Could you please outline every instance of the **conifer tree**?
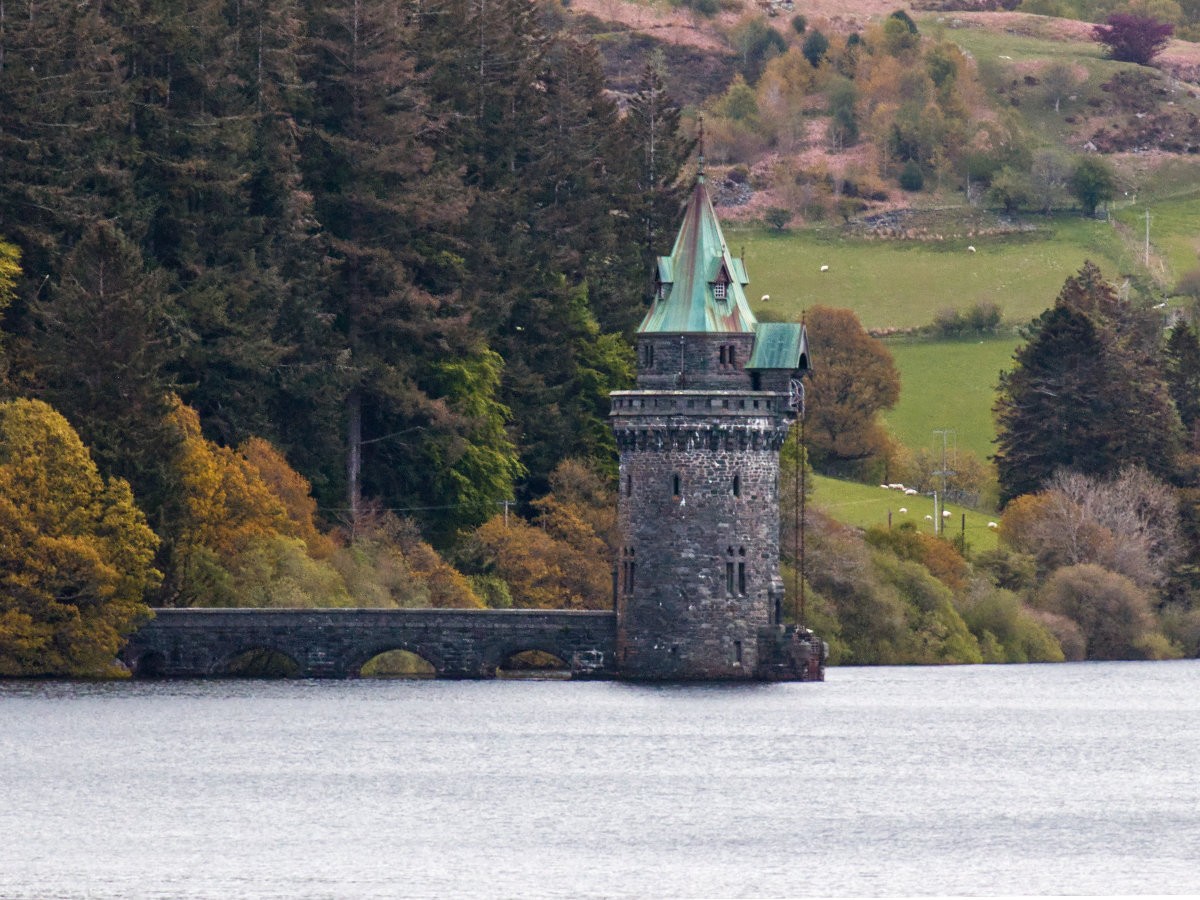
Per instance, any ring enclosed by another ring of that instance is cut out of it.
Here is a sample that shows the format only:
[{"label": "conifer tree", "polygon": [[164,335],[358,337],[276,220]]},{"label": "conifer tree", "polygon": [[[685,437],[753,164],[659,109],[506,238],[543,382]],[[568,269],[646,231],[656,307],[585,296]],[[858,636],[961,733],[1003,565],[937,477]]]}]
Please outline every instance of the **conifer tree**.
[{"label": "conifer tree", "polygon": [[[454,296],[446,292],[448,266],[455,267],[449,230],[466,212],[465,198],[452,162],[439,159],[435,146],[444,125],[429,106],[413,50],[414,31],[385,0],[314,0],[309,6],[311,49],[305,75],[315,86],[313,116],[305,137],[306,179],[314,193],[316,213],[324,232],[328,269],[322,285],[324,309],[330,321],[337,381],[329,395],[339,404],[344,438],[346,509],[352,521],[360,515],[364,493],[379,497],[396,506],[423,506],[412,484],[430,471],[422,454],[431,447],[452,451],[437,460],[442,467],[453,468],[472,441],[474,421],[439,392],[438,363],[447,358],[468,357],[478,341]],[[503,451],[494,483],[494,502],[511,496],[511,469]],[[457,506],[452,497],[442,497],[442,505]]]},{"label": "conifer tree", "polygon": [[1181,321],[1171,329],[1164,351],[1166,379],[1184,430],[1195,441],[1196,428],[1200,421],[1200,341],[1194,328]]},{"label": "conifer tree", "polygon": [[[118,48],[122,40],[109,4],[73,4],[30,0],[18,12],[10,5],[0,28],[0,158],[3,162],[3,176],[0,180],[0,222],[4,222],[5,236],[21,250],[23,277],[15,294],[20,298],[38,297],[45,282],[59,274],[64,256],[90,223],[102,219],[130,221],[133,185],[128,169],[132,147],[123,127],[130,105]],[[30,321],[22,298],[9,311],[5,327],[14,337],[12,351],[24,360]]]},{"label": "conifer tree", "polygon": [[[660,58],[653,58],[646,64],[637,92],[631,97],[623,123],[623,142],[634,148],[633,162],[635,169],[632,219],[641,248],[637,273],[631,273],[633,283],[641,282],[643,286],[638,298],[648,297],[650,281],[648,275],[656,257],[667,254],[687,187],[680,179],[680,172],[696,145],[696,141],[685,137],[680,130],[680,110],[668,94],[664,83],[665,65]],[[624,308],[625,320],[612,322],[613,326],[628,329],[636,326],[643,307],[626,304]]]},{"label": "conifer tree", "polygon": [[36,327],[33,353],[39,386],[44,396],[70,420],[90,449],[101,472],[129,480],[140,503],[153,519],[165,501],[161,465],[171,443],[162,427],[173,382],[167,368],[179,351],[180,337],[174,327],[163,273],[146,273],[140,251],[112,225],[101,223],[91,225],[64,261],[61,277],[49,283],[31,309]]},{"label": "conifer tree", "polygon": [[1099,270],[1090,262],[1066,282],[1054,307],[1035,320],[1026,332],[1028,343],[1016,351],[1013,370],[1001,374],[995,411],[998,428],[996,460],[1003,502],[1040,489],[1061,468],[1093,476],[1111,476],[1128,464],[1142,465],[1159,477],[1168,477],[1176,466],[1181,426],[1155,358],[1142,348],[1137,329],[1129,326],[1138,316],[1099,275]]}]

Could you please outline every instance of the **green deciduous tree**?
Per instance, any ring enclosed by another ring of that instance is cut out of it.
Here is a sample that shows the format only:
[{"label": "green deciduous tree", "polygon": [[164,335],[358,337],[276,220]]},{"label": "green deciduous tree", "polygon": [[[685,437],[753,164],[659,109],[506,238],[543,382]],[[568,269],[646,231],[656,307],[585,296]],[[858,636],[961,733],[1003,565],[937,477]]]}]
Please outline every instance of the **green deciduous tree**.
[{"label": "green deciduous tree", "polygon": [[1068,182],[1068,188],[1080,205],[1085,215],[1092,216],[1099,205],[1107,202],[1115,196],[1116,186],[1115,176],[1110,166],[1104,160],[1091,156],[1079,158]]},{"label": "green deciduous tree", "polygon": [[745,18],[731,31],[730,38],[741,58],[741,70],[747,81],[752,84],[757,82],[766,64],[773,57],[787,51],[787,44],[782,35],[760,15],[753,15]]},{"label": "green deciduous tree", "polygon": [[95,675],[109,672],[124,638],[150,615],[142,597],[160,577],[152,565],[157,540],[134,503],[128,484],[116,478],[102,479],[86,448],[64,418],[41,401],[15,400],[0,405],[0,675]]}]

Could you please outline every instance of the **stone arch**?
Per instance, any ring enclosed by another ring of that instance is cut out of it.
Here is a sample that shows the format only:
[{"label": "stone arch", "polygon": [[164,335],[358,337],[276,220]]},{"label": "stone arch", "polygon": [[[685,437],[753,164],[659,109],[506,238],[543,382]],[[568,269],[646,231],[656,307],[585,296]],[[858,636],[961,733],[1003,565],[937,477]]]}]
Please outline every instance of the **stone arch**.
[{"label": "stone arch", "polygon": [[494,677],[513,657],[532,651],[547,654],[562,662],[562,668],[553,670],[570,674],[573,654],[570,649],[558,645],[551,640],[533,638],[525,640],[511,640],[498,643],[487,648],[484,654],[484,667],[487,675]]},{"label": "stone arch", "polygon": [[139,678],[159,678],[165,675],[168,662],[166,654],[156,650],[147,650],[134,659],[128,661],[128,665],[133,676]]},{"label": "stone arch", "polygon": [[394,651],[400,651],[412,654],[431,666],[435,677],[440,676],[445,670],[442,658],[434,649],[415,642],[403,640],[392,640],[377,643],[355,653],[347,665],[346,674],[352,677],[360,677],[364,667],[375,658]]},{"label": "stone arch", "polygon": [[305,673],[301,655],[268,641],[260,641],[248,640],[235,645],[234,649],[223,653],[209,668],[207,674],[213,676],[238,675],[245,678],[247,673],[231,671],[237,662],[250,654],[260,653],[264,655],[264,660],[269,657],[278,657],[291,663],[293,670],[284,675],[278,676],[265,675],[262,677],[302,677]]}]

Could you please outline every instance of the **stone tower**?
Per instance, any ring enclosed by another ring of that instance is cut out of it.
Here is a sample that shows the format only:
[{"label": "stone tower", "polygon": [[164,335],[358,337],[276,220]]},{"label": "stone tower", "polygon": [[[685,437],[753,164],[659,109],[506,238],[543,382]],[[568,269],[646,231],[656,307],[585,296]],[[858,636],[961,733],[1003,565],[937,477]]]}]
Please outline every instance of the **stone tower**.
[{"label": "stone tower", "polygon": [[618,519],[622,535],[616,588],[618,620],[617,665],[623,677],[649,679],[722,679],[790,676],[776,665],[785,638],[781,623],[784,592],[779,572],[779,453],[802,395],[800,376],[808,367],[807,337],[802,325],[757,323],[744,294],[749,281],[743,263],[730,254],[701,174],[692,193],[671,256],[658,259],[654,300],[637,333],[637,390],[613,392],[611,417],[620,459]]}]

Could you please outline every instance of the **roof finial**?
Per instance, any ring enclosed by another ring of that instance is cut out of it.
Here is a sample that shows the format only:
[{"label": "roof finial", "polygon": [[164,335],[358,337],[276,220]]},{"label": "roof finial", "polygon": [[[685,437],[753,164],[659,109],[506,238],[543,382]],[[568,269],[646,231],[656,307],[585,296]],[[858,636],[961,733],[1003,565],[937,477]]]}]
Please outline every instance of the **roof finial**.
[{"label": "roof finial", "polygon": [[699,165],[698,170],[698,181],[704,181],[705,157],[705,143],[704,121],[702,113],[699,117],[699,124],[698,147],[699,151],[698,160]]}]

